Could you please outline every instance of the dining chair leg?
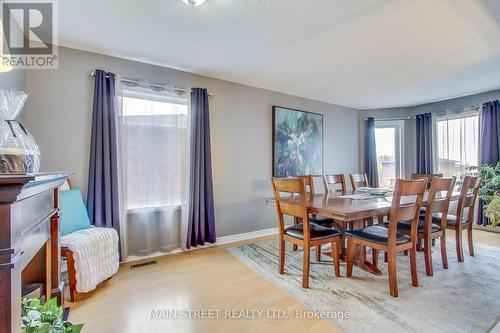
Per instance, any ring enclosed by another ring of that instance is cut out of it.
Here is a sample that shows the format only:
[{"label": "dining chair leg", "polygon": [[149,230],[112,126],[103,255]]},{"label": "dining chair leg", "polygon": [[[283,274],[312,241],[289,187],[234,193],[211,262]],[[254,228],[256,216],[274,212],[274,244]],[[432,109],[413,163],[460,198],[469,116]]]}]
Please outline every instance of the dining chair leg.
[{"label": "dining chair leg", "polygon": [[388,263],[388,255],[386,251],[384,253],[384,262],[387,263]]},{"label": "dining chair leg", "polygon": [[421,252],[422,250],[422,242],[420,238],[418,241],[417,239],[417,244],[416,248],[418,252]]},{"label": "dining chair leg", "polygon": [[285,256],[286,250],[285,252],[286,247],[285,240],[282,238],[280,238],[279,245],[280,246],[279,253],[279,274],[284,274]]},{"label": "dining chair leg", "polygon": [[405,256],[408,256],[409,253],[408,250],[406,250],[403,252]]},{"label": "dining chair leg", "polygon": [[332,256],[334,264],[335,274],[336,277],[340,277],[340,258],[341,248],[340,239],[339,239],[334,242],[331,243],[332,251]]},{"label": "dining chair leg", "polygon": [[357,244],[354,243],[352,239],[353,238],[348,238],[347,253],[347,277],[352,277],[353,266],[353,262]]},{"label": "dining chair leg", "polygon": [[436,242],[436,239],[432,239],[431,244],[433,246],[435,246]]},{"label": "dining chair leg", "polygon": [[424,240],[424,258],[426,273],[427,276],[433,276],[432,257],[432,250],[431,241],[430,237],[426,237]]},{"label": "dining chair leg", "polygon": [[316,248],[316,261],[319,262],[321,261],[321,245],[317,245]]},{"label": "dining chair leg", "polygon": [[444,232],[440,239],[441,253],[443,267],[444,269],[448,269],[447,251],[446,246],[446,237]]},{"label": "dining chair leg", "polygon": [[[292,252],[293,250],[294,252],[298,250],[298,245],[294,244],[293,244],[292,248]],[[293,223],[296,224],[300,223],[299,222],[297,217],[294,217],[293,219]]]},{"label": "dining chair leg", "polygon": [[398,297],[398,293],[397,274],[396,257],[396,253],[392,251],[388,251],[388,267],[389,283],[390,295],[393,297]]},{"label": "dining chair leg", "polygon": [[378,260],[379,254],[379,250],[375,249],[372,248],[372,263],[376,268],[378,265]]},{"label": "dining chair leg", "polygon": [[473,239],[473,231],[471,227],[468,227],[467,231],[468,237],[468,242],[469,252],[470,256],[474,256]]},{"label": "dining chair leg", "polygon": [[418,281],[418,275],[416,258],[417,256],[417,252],[415,247],[414,245],[410,251],[410,265],[412,281],[412,285],[415,287],[417,287],[419,286]]},{"label": "dining chair leg", "polygon": [[304,288],[308,288],[309,286],[309,278],[310,258],[310,250],[311,250],[309,246],[304,246],[304,250],[303,267],[303,278],[302,287]]},{"label": "dining chair leg", "polygon": [[457,258],[459,262],[463,262],[464,260],[462,242],[462,230],[460,229],[455,229],[456,239],[456,246]]}]

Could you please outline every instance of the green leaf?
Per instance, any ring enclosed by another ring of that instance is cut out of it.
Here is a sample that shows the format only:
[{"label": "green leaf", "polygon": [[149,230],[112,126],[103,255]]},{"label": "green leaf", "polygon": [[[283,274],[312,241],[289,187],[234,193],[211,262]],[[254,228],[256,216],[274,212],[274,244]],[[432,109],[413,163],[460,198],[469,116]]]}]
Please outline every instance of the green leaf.
[{"label": "green leaf", "polygon": [[71,329],[70,333],[80,333],[83,328],[83,324],[76,324],[78,325],[73,325],[71,328]]},{"label": "green leaf", "polygon": [[36,329],[33,333],[54,333],[53,327],[52,325],[48,323],[44,323],[44,324]]},{"label": "green leaf", "polygon": [[62,319],[63,311],[62,307],[58,306],[56,297],[42,304],[39,299],[24,299],[21,304],[22,308],[22,315],[21,319],[22,331],[24,333],[79,333],[84,324],[74,325]]}]

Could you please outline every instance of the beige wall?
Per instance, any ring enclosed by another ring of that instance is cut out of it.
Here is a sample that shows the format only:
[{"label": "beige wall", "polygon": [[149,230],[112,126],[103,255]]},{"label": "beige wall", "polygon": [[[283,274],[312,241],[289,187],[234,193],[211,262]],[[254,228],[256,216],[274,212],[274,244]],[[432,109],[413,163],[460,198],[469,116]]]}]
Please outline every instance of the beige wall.
[{"label": "beige wall", "polygon": [[[25,70],[14,70],[4,73],[0,73],[0,89],[10,89],[12,88],[21,90],[25,90]],[[17,120],[23,122],[25,118],[24,115],[26,111],[24,109],[19,116]]]},{"label": "beige wall", "polygon": [[324,172],[357,172],[359,168],[358,110],[328,104],[187,73],[175,70],[72,49],[59,48],[59,70],[26,70],[26,90],[30,96],[26,108],[26,124],[39,144],[42,152],[42,171],[66,170],[75,171],[74,184],[86,192],[90,135],[92,88],[93,82],[88,74],[96,68],[108,70],[127,78],[134,78],[183,87],[207,87],[213,94],[211,101],[211,123],[217,230],[219,236],[229,235],[275,227],[276,221],[274,208],[265,204],[264,198],[272,195],[270,183],[272,154],[271,111],[273,104],[324,114]]}]

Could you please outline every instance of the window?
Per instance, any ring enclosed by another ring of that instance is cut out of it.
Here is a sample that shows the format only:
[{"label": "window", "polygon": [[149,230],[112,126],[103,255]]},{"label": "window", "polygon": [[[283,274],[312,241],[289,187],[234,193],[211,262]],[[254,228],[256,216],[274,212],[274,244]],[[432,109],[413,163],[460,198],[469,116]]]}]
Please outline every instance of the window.
[{"label": "window", "polygon": [[188,162],[188,105],[186,100],[175,95],[170,95],[160,92],[134,90],[132,91],[124,91],[121,101],[121,124],[120,128],[122,167],[124,190],[123,200],[125,209],[151,208],[169,206],[178,206],[186,202],[187,192]]},{"label": "window", "polygon": [[449,115],[438,118],[436,122],[437,164],[438,173],[442,173],[446,176],[459,176],[464,173],[466,167],[478,165],[479,129],[479,121],[478,112],[459,115]]},{"label": "window", "polygon": [[403,121],[376,121],[375,126],[375,134],[377,155],[379,182],[381,187],[394,187],[397,178],[401,178],[403,171],[403,160],[401,150],[404,124]]}]

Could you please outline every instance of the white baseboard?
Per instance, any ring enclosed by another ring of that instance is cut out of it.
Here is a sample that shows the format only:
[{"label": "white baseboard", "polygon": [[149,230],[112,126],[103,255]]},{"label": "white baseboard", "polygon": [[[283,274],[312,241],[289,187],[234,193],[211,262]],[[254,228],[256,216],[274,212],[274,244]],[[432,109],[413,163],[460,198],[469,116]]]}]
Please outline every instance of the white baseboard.
[{"label": "white baseboard", "polygon": [[229,244],[242,241],[274,235],[278,233],[278,229],[276,226],[275,228],[271,228],[244,233],[220,237],[218,237],[216,243],[207,243],[203,246],[193,247],[187,250],[175,249],[169,253],[161,252],[156,252],[146,256],[141,257],[137,256],[130,256],[124,261],[121,263],[126,263],[144,261],[152,260],[161,257],[175,254],[183,252],[187,252],[205,249],[216,246],[221,245]]},{"label": "white baseboard", "polygon": [[278,233],[278,228],[276,227],[272,228],[260,230],[244,233],[232,235],[227,236],[219,237],[216,242],[215,245],[222,245],[241,241],[253,239],[263,237],[274,235]]}]

